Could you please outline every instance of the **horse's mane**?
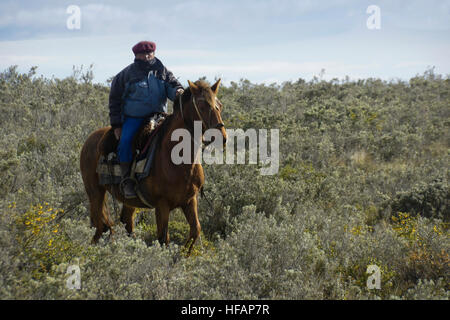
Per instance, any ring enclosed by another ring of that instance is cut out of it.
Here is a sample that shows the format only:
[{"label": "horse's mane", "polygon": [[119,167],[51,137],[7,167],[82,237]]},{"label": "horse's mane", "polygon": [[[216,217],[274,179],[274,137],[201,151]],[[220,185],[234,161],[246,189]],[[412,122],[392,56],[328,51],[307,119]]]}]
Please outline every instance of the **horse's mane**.
[{"label": "horse's mane", "polygon": [[[136,136],[135,141],[135,147],[142,150],[143,146],[144,147],[153,131],[152,124],[151,126],[150,122],[148,123],[142,127]],[[157,141],[157,145],[159,145],[160,144],[168,129],[174,117],[174,113],[170,114],[168,114],[160,125],[160,128],[156,129],[159,131],[156,134]]]},{"label": "horse's mane", "polygon": [[[195,84],[201,91],[204,95],[205,96],[210,96],[212,93],[210,86],[210,85],[207,81],[203,80],[196,80]],[[191,99],[192,95],[190,88],[191,87],[184,88],[184,92],[182,96],[182,101],[183,105],[189,101]],[[173,105],[174,113],[175,113],[179,111],[180,110],[179,101],[177,98],[175,102],[174,100],[174,107]]]}]

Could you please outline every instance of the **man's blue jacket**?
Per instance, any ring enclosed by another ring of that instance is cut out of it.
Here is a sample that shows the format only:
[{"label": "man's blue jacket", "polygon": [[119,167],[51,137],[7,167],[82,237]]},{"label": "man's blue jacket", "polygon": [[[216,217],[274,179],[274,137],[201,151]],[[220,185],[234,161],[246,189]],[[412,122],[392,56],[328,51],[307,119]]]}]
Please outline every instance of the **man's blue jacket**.
[{"label": "man's blue jacket", "polygon": [[170,71],[166,69],[160,60],[155,57],[150,61],[145,61],[137,59],[114,77],[111,86],[109,101],[109,107],[110,123],[113,128],[121,127],[123,122],[124,116],[139,117],[144,117],[156,112],[164,112],[166,106],[167,98],[173,100],[175,96],[175,91],[183,87]]}]

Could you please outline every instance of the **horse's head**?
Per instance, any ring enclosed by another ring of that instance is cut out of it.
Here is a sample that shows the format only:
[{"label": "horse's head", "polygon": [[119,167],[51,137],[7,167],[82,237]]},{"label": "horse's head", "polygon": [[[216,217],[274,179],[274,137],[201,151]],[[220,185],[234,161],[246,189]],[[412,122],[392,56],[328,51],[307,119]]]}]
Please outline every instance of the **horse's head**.
[{"label": "horse's head", "polygon": [[211,88],[208,83],[202,80],[199,80],[194,83],[188,80],[189,86],[189,92],[185,92],[189,97],[189,101],[192,107],[187,108],[186,113],[189,112],[189,119],[202,122],[202,133],[209,129],[215,129],[220,130],[223,140],[223,145],[226,145],[227,134],[221,116],[222,108],[222,104],[217,97],[219,87],[221,80],[219,79]]}]

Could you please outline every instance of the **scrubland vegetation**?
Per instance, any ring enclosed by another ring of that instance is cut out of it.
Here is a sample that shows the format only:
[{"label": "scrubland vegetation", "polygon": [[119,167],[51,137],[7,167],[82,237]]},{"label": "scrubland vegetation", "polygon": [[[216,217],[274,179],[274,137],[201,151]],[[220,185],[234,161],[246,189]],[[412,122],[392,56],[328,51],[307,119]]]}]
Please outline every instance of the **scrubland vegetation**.
[{"label": "scrubland vegetation", "polygon": [[[212,205],[200,198],[199,212],[203,232],[192,257],[186,258],[182,245],[189,231],[183,215],[177,211],[172,213],[169,229],[172,241],[169,247],[161,247],[156,240],[153,210],[142,210],[138,213],[136,239],[129,237],[108,203],[116,224],[113,240],[106,234],[97,246],[89,245],[94,231],[90,226],[87,200],[79,171],[79,152],[89,132],[108,124],[108,85],[93,84],[91,70],[75,69],[73,76],[63,79],[37,77],[35,67],[23,75],[13,66],[0,74],[0,299],[449,299],[449,164],[450,80],[429,70],[407,81],[357,80],[321,80],[286,82],[280,85],[257,85],[245,80],[221,88],[219,96],[224,105],[223,118],[227,128],[280,129],[280,168],[277,175],[261,177],[257,165],[205,165],[206,194]],[[81,269],[81,290],[71,290],[66,287],[68,265],[75,265]],[[381,270],[381,289],[367,289],[367,265],[376,264]]]}]

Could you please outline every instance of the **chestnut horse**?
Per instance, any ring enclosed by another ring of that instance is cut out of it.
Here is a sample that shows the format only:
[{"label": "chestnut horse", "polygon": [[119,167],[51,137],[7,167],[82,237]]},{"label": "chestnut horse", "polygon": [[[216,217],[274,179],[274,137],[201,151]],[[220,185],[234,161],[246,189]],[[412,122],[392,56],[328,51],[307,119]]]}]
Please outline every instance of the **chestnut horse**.
[{"label": "chestnut horse", "polygon": [[[180,99],[174,102],[174,112],[168,116],[161,125],[159,145],[154,157],[154,163],[148,177],[144,178],[139,184],[139,188],[147,203],[155,208],[158,239],[160,243],[168,244],[169,240],[168,225],[170,211],[176,208],[181,208],[190,226],[190,231],[185,246],[189,246],[188,254],[190,253],[195,242],[199,236],[201,228],[198,217],[197,204],[197,196],[204,183],[204,174],[202,165],[193,161],[189,163],[174,164],[171,159],[172,148],[180,141],[171,141],[172,132],[177,129],[183,128],[193,132],[194,121],[202,121],[202,135],[208,129],[213,128],[220,129],[224,145],[227,137],[225,128],[221,118],[221,105],[216,104],[216,97],[220,83],[220,79],[211,87],[205,81],[201,80],[194,82],[188,81],[189,87],[185,90]],[[89,199],[91,224],[97,229],[91,241],[96,244],[103,232],[112,231],[113,223],[105,204],[106,196],[106,190],[123,204],[120,218],[129,234],[133,234],[134,228],[134,212],[136,207],[143,208],[149,207],[138,198],[125,199],[116,186],[99,184],[99,177],[96,171],[97,164],[101,153],[100,142],[107,133],[111,136],[111,127],[104,127],[90,134],[82,148],[80,158],[80,167],[85,189]],[[191,138],[191,160],[194,160],[194,155],[198,146]]]}]

